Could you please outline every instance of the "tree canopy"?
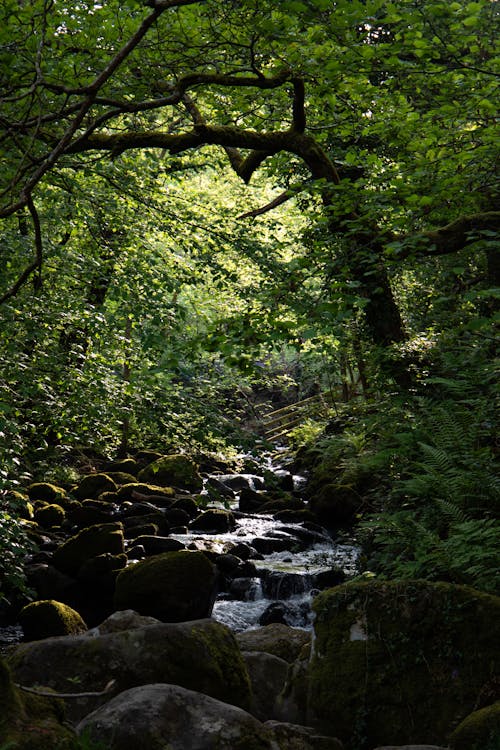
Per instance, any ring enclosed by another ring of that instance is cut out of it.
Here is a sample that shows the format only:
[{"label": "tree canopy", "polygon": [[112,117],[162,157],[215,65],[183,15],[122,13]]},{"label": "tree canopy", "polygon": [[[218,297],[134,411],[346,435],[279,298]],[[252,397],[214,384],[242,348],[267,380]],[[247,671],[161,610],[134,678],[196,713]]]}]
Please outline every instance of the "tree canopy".
[{"label": "tree canopy", "polygon": [[[500,215],[495,206],[496,96],[498,84],[497,7],[492,1],[464,2],[359,0],[355,2],[234,0],[223,4],[209,0],[159,0],[69,4],[54,0],[7,0],[0,11],[0,130],[3,165],[0,194],[3,275],[0,296],[9,343],[5,356],[58,358],[60,368],[77,368],[87,387],[99,381],[89,364],[100,340],[108,349],[102,361],[120,371],[120,395],[131,377],[133,357],[158,373],[171,372],[193,351],[218,352],[235,362],[259,357],[258,347],[279,340],[310,350],[342,339],[361,370],[370,346],[381,347],[386,375],[405,389],[414,385],[412,352],[432,329],[443,325],[444,313],[436,300],[448,298],[454,282],[467,297],[456,316],[480,317],[488,337],[496,309],[491,290],[498,282],[498,261],[493,249]],[[16,393],[18,378],[9,373],[5,380]],[[40,334],[50,329],[50,344]],[[193,324],[193,295],[198,307]],[[31,303],[27,283],[33,283]]]}]

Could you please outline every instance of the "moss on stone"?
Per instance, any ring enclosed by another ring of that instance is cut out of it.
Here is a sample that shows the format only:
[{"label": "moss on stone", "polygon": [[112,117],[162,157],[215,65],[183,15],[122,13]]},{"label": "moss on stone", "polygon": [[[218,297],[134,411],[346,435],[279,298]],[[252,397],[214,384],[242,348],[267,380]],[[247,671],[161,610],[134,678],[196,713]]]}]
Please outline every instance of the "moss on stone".
[{"label": "moss on stone", "polygon": [[87,630],[87,626],[80,614],[66,604],[53,600],[39,600],[26,605],[19,614],[19,621],[23,628],[25,640],[29,641],[42,639],[54,636],[61,636],[82,633]]},{"label": "moss on stone", "polygon": [[117,493],[117,497],[120,502],[134,499],[134,494],[148,496],[163,496],[167,498],[173,498],[175,495],[175,490],[171,487],[161,487],[157,485],[140,482],[132,482],[124,485],[120,487]]},{"label": "moss on stone", "polygon": [[444,744],[451,729],[472,710],[482,685],[495,674],[500,636],[500,599],[463,586],[421,581],[391,582],[372,582],[348,583],[319,594],[314,604],[316,614],[314,655],[310,668],[309,716],[321,726],[348,743],[354,732],[368,738],[368,745],[416,743]]},{"label": "moss on stone", "polygon": [[119,574],[116,583],[114,604],[116,609],[133,609],[141,614],[153,616],[165,622],[176,622],[196,619],[209,616],[211,612],[215,595],[216,577],[216,568],[202,552],[182,550],[155,555],[128,567]]},{"label": "moss on stone", "polygon": [[40,500],[49,503],[55,502],[66,495],[66,493],[64,489],[51,483],[43,482],[33,483],[28,487],[28,495],[31,501]]},{"label": "moss on stone", "polygon": [[133,475],[124,471],[113,471],[106,474],[119,486],[135,482],[137,478]]},{"label": "moss on stone", "polygon": [[124,548],[123,525],[118,522],[114,523],[98,524],[84,529],[69,539],[55,551],[53,559],[55,566],[61,571],[70,575],[75,575],[83,563],[89,559],[105,553],[116,554],[123,554]]},{"label": "moss on stone", "polygon": [[43,528],[51,528],[59,526],[64,522],[66,515],[65,510],[60,505],[53,503],[47,504],[36,510],[34,514],[35,521]]},{"label": "moss on stone", "polygon": [[74,491],[74,495],[80,500],[90,498],[97,498],[102,492],[109,491],[113,492],[117,490],[117,485],[107,474],[101,473],[85,475],[80,481]]},{"label": "moss on stone", "polygon": [[202,478],[198,472],[198,468],[194,461],[187,456],[180,454],[173,454],[159,458],[151,463],[138,473],[138,481],[147,483],[154,482],[162,486],[172,486],[177,487],[195,492],[199,492],[202,488],[203,484]]},{"label": "moss on stone", "polygon": [[500,750],[500,700],[491,705],[476,711],[467,716],[452,733],[449,739],[449,743],[452,750]]},{"label": "moss on stone", "polygon": [[13,683],[10,671],[6,664],[0,658],[0,746],[14,750],[77,750],[79,745],[75,734],[67,727],[62,725],[63,715],[63,708],[61,702],[21,692]]}]

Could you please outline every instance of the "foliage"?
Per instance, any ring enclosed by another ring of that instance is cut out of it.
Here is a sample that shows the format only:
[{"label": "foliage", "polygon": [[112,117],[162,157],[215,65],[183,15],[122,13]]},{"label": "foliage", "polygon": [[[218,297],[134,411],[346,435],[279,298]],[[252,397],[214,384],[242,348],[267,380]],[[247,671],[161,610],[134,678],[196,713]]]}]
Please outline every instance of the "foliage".
[{"label": "foliage", "polygon": [[28,554],[34,551],[35,546],[28,536],[26,526],[22,519],[24,502],[18,499],[11,493],[0,491],[0,602],[10,602],[12,596],[17,597],[29,594],[24,568],[25,559]]}]

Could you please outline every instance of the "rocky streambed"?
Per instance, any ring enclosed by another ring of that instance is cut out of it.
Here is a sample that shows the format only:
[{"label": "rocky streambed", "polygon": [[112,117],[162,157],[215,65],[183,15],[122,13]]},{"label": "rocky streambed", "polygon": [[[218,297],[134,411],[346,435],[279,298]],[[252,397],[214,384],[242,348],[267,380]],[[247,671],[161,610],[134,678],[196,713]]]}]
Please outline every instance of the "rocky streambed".
[{"label": "rocky streambed", "polygon": [[[37,599],[15,614],[23,626],[25,643],[7,647],[7,664],[0,660],[0,741],[22,750],[78,750],[83,736],[112,750],[237,750],[367,750],[411,746],[420,750],[497,750],[500,725],[498,682],[499,598],[447,583],[348,580],[356,570],[357,548],[349,543],[340,544],[317,521],[302,496],[301,480],[283,469],[232,473],[224,466],[210,466],[202,473],[187,456],[156,456],[148,452],[124,461],[105,464],[70,488],[43,482],[27,487],[27,522],[40,547],[25,568]],[[61,706],[50,697],[54,690],[64,703],[69,725],[62,722]],[[12,640],[18,631],[11,625],[7,636]]]}]

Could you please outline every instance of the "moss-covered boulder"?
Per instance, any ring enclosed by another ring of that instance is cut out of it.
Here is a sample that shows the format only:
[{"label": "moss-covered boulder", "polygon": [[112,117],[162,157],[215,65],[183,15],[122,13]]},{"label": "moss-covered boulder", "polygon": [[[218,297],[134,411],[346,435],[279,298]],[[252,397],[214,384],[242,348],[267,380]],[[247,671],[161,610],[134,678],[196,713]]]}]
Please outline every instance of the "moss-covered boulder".
[{"label": "moss-covered boulder", "polygon": [[500,700],[493,704],[476,711],[467,716],[453,732],[449,739],[449,743],[452,750],[498,750],[500,747]]},{"label": "moss-covered boulder", "polygon": [[34,515],[34,519],[41,527],[46,529],[61,526],[65,519],[66,513],[64,509],[59,505],[55,503],[50,503],[36,509]]},{"label": "moss-covered boulder", "polygon": [[45,482],[37,482],[29,485],[28,490],[28,495],[31,501],[40,500],[49,503],[56,502],[67,494],[64,489],[51,483]]},{"label": "moss-covered boulder", "polygon": [[117,498],[119,502],[142,499],[152,497],[164,497],[167,501],[171,502],[175,495],[175,490],[170,487],[161,487],[157,485],[149,484],[142,482],[135,482],[131,483],[128,483],[120,487],[117,493]]},{"label": "moss-covered boulder", "polygon": [[84,500],[73,507],[69,513],[69,520],[80,528],[84,528],[104,523],[111,521],[113,513],[113,507],[109,503],[98,500],[92,500]]},{"label": "moss-covered boulder", "polygon": [[76,575],[83,563],[92,558],[105,553],[116,555],[122,554],[124,550],[123,526],[120,522],[94,525],[84,529],[61,545],[55,552],[53,558],[54,565],[61,571],[70,575]]},{"label": "moss-covered boulder", "polygon": [[87,626],[80,614],[66,604],[53,600],[39,600],[26,605],[19,614],[19,621],[23,629],[25,641],[39,640],[50,637],[83,633],[87,630]]},{"label": "moss-covered boulder", "polygon": [[79,744],[74,733],[62,724],[63,716],[60,702],[25,693],[14,686],[9,668],[0,658],[0,746],[6,750],[68,750],[76,750]]},{"label": "moss-covered boulder", "polygon": [[140,468],[138,462],[134,458],[130,458],[119,459],[114,461],[110,461],[104,464],[103,469],[104,473],[121,472],[125,472],[134,476],[136,476]]},{"label": "moss-covered boulder", "polygon": [[164,622],[177,622],[191,620],[210,616],[216,594],[217,573],[216,568],[202,552],[181,550],[157,555],[129,566],[119,574],[116,583],[114,604],[116,609],[133,609],[141,614],[155,617]]},{"label": "moss-covered boulder", "polygon": [[187,456],[180,454],[173,454],[159,458],[151,463],[138,473],[138,479],[140,482],[153,483],[163,486],[173,486],[195,492],[201,491],[203,484],[202,478],[194,461]]},{"label": "moss-covered boulder", "polygon": [[134,475],[124,471],[114,471],[112,472],[107,472],[106,476],[108,476],[114,481],[116,485],[121,486],[129,483],[133,483],[136,481],[136,477]]},{"label": "moss-covered boulder", "polygon": [[117,490],[117,485],[107,474],[101,473],[85,475],[80,481],[73,493],[78,499],[97,498],[102,492],[109,491],[113,492]]},{"label": "moss-covered boulder", "polygon": [[361,727],[367,740],[367,747],[416,742],[444,745],[451,730],[472,710],[483,685],[491,680],[498,669],[498,644],[500,640],[500,599],[463,586],[423,581],[383,582],[370,581],[345,584],[321,593],[314,602],[315,620],[314,654],[309,669],[309,720],[347,742],[352,735],[354,727]]},{"label": "moss-covered boulder", "polygon": [[[112,678],[116,681],[115,694],[134,686],[163,682],[177,684],[244,708],[250,706],[252,698],[248,673],[235,639],[229,628],[213,620],[206,619],[181,623],[160,623],[96,635],[95,630],[83,635],[52,638],[19,645],[9,656],[9,663],[17,681],[27,685],[40,684],[61,692],[88,692],[101,690]],[[111,695],[79,698],[67,702],[67,710],[72,720],[81,718],[110,699]],[[77,691],[74,682],[75,676],[79,678]]]}]

